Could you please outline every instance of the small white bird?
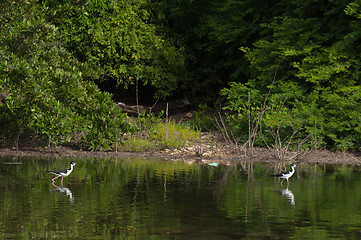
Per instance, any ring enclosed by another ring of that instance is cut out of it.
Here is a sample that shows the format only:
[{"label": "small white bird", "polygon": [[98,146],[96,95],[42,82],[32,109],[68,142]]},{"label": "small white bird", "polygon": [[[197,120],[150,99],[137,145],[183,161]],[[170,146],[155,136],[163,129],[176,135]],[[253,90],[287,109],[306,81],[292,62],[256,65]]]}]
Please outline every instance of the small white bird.
[{"label": "small white bird", "polygon": [[283,182],[286,178],[287,182],[287,187],[289,183],[289,180],[288,179],[293,176],[294,172],[295,174],[295,169],[296,165],[295,164],[291,164],[291,169],[293,170],[286,172],[274,175],[272,175],[283,179],[281,182],[281,186]]},{"label": "small white bird", "polygon": [[55,180],[55,179],[59,177],[62,177],[61,181],[61,185],[63,185],[63,177],[65,177],[69,176],[72,171],[73,171],[73,169],[76,164],[73,160],[70,164],[70,168],[69,169],[54,171],[47,171],[54,174],[58,176],[54,178],[52,180],[53,184]]},{"label": "small white bird", "polygon": [[212,162],[214,163],[210,163],[208,164],[209,166],[218,167],[218,163],[216,162]]}]

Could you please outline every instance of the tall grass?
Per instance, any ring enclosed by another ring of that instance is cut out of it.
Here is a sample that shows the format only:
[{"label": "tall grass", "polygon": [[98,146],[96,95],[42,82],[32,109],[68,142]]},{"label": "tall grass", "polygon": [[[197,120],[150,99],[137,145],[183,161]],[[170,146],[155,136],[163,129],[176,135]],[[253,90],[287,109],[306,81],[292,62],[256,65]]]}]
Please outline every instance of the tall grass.
[{"label": "tall grass", "polygon": [[200,140],[200,131],[189,125],[182,123],[178,123],[173,120],[168,120],[164,122],[158,121],[152,124],[147,130],[147,134],[135,134],[126,139],[120,147],[120,151],[129,151],[134,152],[145,151],[155,151],[164,149],[169,148],[179,148],[187,144],[191,144],[199,140]]}]

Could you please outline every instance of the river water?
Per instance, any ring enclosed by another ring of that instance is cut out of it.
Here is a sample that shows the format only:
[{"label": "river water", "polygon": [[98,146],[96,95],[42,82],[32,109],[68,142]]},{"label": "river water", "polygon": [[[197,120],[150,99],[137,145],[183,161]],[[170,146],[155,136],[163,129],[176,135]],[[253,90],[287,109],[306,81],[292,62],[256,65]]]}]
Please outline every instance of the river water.
[{"label": "river water", "polygon": [[[193,162],[164,160],[151,158],[83,158],[0,158],[0,239],[178,239],[335,239],[361,239],[361,169],[344,165],[314,165],[298,163],[296,173],[291,179],[288,188],[286,182],[281,185],[278,179],[271,176],[280,170],[289,168],[289,164],[253,163],[242,162],[232,165],[224,165],[220,164],[216,167]],[[70,176],[64,179],[63,187],[59,178],[52,184],[53,175],[46,171],[51,170],[68,168],[71,161],[76,161],[76,166]]]}]

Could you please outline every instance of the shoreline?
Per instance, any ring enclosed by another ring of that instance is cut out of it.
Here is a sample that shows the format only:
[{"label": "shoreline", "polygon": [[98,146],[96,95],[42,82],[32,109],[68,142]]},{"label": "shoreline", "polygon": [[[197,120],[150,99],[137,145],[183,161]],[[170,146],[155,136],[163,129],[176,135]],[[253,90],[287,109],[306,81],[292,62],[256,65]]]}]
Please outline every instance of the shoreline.
[{"label": "shoreline", "polygon": [[63,147],[57,147],[52,150],[47,147],[31,147],[23,148],[18,151],[5,147],[0,147],[0,157],[44,157],[67,158],[96,158],[109,157],[111,158],[138,157],[163,158],[167,160],[193,161],[197,161],[205,163],[217,162],[221,164],[228,164],[240,162],[280,162],[289,163],[293,162],[298,163],[327,164],[341,164],[361,166],[361,153],[343,152],[338,152],[327,150],[315,150],[293,159],[278,160],[274,155],[274,151],[266,148],[254,148],[253,155],[248,155],[232,152],[231,153],[224,149],[211,152],[205,152],[201,155],[188,149],[196,147],[185,147],[181,149],[167,149],[159,151],[133,152],[96,152],[79,150]]},{"label": "shoreline", "polygon": [[94,158],[109,157],[113,158],[134,157],[161,158],[168,160],[179,160],[191,162],[201,162],[206,163],[217,162],[221,164],[232,164],[240,162],[281,162],[289,164],[294,163],[331,164],[341,164],[361,166],[361,152],[348,152],[332,151],[325,149],[316,149],[310,152],[303,152],[296,157],[297,152],[288,152],[284,160],[278,160],[273,149],[254,147],[251,154],[240,151],[241,148],[228,143],[218,134],[209,132],[203,132],[199,141],[187,144],[181,148],[175,149],[154,150],[139,152],[114,151],[98,152],[94,151],[78,150],[68,147],[55,147],[51,148],[37,141],[29,142],[22,142],[19,146],[17,152],[15,145],[6,144],[0,144],[0,157],[45,157],[68,158],[75,158],[79,157],[86,158]]}]

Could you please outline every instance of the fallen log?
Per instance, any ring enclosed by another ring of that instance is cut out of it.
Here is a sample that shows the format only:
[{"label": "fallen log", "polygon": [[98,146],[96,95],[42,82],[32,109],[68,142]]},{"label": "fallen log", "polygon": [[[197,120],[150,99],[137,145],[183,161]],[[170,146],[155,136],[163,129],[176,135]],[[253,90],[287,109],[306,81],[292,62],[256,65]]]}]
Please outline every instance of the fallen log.
[{"label": "fallen log", "polygon": [[125,103],[118,102],[117,105],[121,110],[131,116],[138,116],[140,114],[144,113],[148,108],[146,106],[138,105],[139,106],[135,105],[134,106],[123,104]]}]

